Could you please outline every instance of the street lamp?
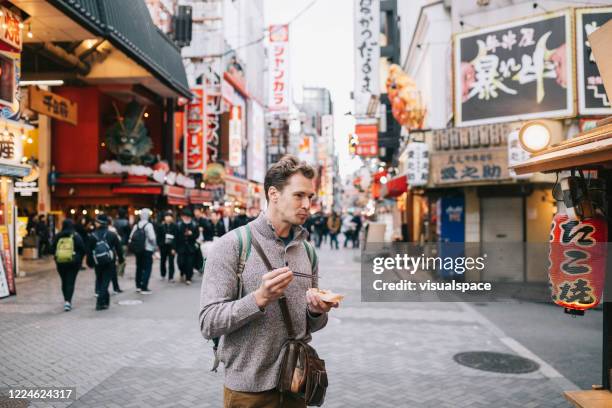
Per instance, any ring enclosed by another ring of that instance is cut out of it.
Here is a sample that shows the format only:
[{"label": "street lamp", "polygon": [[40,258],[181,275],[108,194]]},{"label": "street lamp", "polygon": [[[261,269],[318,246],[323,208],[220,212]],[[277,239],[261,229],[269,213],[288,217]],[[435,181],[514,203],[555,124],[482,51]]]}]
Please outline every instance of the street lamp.
[{"label": "street lamp", "polygon": [[530,121],[522,126],[519,132],[519,141],[523,149],[531,153],[537,153],[547,148],[550,144],[552,137],[552,132],[549,126],[544,121]]}]

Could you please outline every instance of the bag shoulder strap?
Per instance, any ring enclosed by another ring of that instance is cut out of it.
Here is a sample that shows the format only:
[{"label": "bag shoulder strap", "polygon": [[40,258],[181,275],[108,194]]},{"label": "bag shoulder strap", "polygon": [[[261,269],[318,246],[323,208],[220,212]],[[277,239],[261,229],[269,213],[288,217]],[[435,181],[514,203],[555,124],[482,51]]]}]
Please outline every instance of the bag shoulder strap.
[{"label": "bag shoulder strap", "polygon": [[[290,340],[295,339],[295,335],[289,309],[287,304],[287,300],[285,296],[278,299],[278,301],[280,307],[283,320]],[[268,271],[272,271],[274,269],[254,235],[251,240],[253,246],[268,270]]]}]

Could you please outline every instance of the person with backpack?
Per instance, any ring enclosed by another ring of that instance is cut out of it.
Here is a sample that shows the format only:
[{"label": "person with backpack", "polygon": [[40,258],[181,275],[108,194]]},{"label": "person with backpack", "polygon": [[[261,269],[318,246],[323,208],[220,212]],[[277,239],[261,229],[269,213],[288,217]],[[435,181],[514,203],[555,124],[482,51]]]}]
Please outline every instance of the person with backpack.
[{"label": "person with backpack", "polygon": [[150,222],[151,210],[147,208],[140,209],[140,221],[134,226],[130,235],[128,246],[131,252],[135,254],[136,258],[136,274],[135,276],[136,290],[142,294],[151,294],[152,292],[148,286],[149,280],[151,275],[153,259],[153,254],[157,246],[155,229],[152,223]]},{"label": "person with backpack", "polygon": [[315,249],[306,240],[306,233],[302,225],[308,217],[311,201],[315,194],[314,184],[315,172],[311,166],[293,156],[286,156],[270,167],[265,177],[264,189],[269,208],[255,220],[216,240],[206,262],[201,290],[199,320],[201,333],[205,339],[218,339],[216,358],[225,364],[224,407],[289,407],[307,407],[305,398],[293,392],[283,393],[282,370],[286,362],[284,344],[290,339],[298,339],[302,346],[310,342],[312,333],[322,329],[328,322],[327,312],[338,304],[325,302],[317,295],[307,290],[317,286],[318,272]]},{"label": "person with backpack", "polygon": [[181,276],[181,281],[186,283],[187,285],[191,285],[191,281],[196,262],[196,258],[201,255],[197,240],[199,232],[198,226],[194,222],[192,213],[188,208],[184,208],[181,214],[181,220],[178,224],[176,240],[177,255],[178,257],[177,262]]},{"label": "person with backpack", "polygon": [[125,262],[122,247],[118,235],[108,229],[109,223],[108,217],[104,214],[98,214],[94,220],[95,230],[90,234],[89,239],[87,262],[88,266],[93,267],[96,275],[96,285],[97,297],[96,310],[101,310],[108,309],[110,301],[108,287],[111,281],[117,258],[121,264]]},{"label": "person with backpack", "polygon": [[52,253],[54,254],[57,270],[60,276],[62,292],[64,297],[64,310],[67,312],[72,310],[72,299],[74,291],[76,278],[86,252],[85,243],[81,237],[75,230],[75,226],[72,219],[65,219],[62,224],[62,230],[56,236],[52,245]]},{"label": "person with backpack", "polygon": [[[157,233],[158,245],[160,249],[160,254],[161,258],[160,263],[160,269],[161,279],[164,280],[167,272],[168,272],[168,281],[173,283],[174,281],[176,246],[176,238],[178,231],[172,211],[168,210],[164,215],[163,221],[159,224]],[[166,264],[168,264],[168,268],[166,268]]]}]

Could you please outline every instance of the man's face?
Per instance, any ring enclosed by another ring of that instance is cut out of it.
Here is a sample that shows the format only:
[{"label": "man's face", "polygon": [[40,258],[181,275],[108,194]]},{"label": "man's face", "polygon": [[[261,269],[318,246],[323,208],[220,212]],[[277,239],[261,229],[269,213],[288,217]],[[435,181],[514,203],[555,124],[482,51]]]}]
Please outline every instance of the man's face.
[{"label": "man's face", "polygon": [[183,223],[187,224],[191,222],[191,217],[184,215],[182,215],[181,218],[183,222]]},{"label": "man's face", "polygon": [[215,223],[219,221],[220,217],[218,213],[217,212],[213,212],[212,214],[211,212],[211,217],[212,221],[216,222]]},{"label": "man's face", "polygon": [[231,212],[231,208],[227,207],[225,207],[223,211],[224,215],[224,217],[230,217],[232,215]]},{"label": "man's face", "polygon": [[270,210],[277,213],[280,217],[282,221],[287,222],[293,225],[300,225],[304,223],[308,217],[312,199],[314,196],[314,180],[307,178],[300,173],[296,173],[288,179],[287,183],[281,192],[272,186],[269,190],[269,196],[271,204]]},{"label": "man's face", "polygon": [[164,219],[167,224],[168,224],[172,223],[173,219],[174,218],[170,215],[165,215]]},{"label": "man's face", "polygon": [[201,218],[203,214],[202,210],[197,208],[194,210],[194,214],[196,218]]}]

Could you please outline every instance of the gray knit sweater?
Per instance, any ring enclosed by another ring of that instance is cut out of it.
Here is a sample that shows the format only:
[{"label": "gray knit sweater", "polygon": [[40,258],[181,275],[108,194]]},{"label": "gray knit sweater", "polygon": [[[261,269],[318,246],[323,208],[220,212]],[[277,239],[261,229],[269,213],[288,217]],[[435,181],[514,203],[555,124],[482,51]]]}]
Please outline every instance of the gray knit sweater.
[{"label": "gray knit sweater", "polygon": [[[259,392],[276,388],[281,360],[281,347],[288,338],[278,302],[271,303],[262,312],[256,304],[253,292],[261,285],[261,276],[268,271],[253,247],[243,271],[243,298],[236,300],[238,289],[236,274],[239,257],[238,241],[234,232],[229,232],[215,242],[209,251],[202,283],[199,319],[201,332],[208,339],[222,336],[218,351],[218,357],[225,366],[225,386],[232,390],[246,392]],[[249,224],[253,235],[258,241],[274,267],[279,268],[287,265],[293,272],[311,273],[311,265],[303,242],[307,233],[302,227],[294,227],[294,239],[285,247],[263,212],[258,218]],[[314,317],[307,311],[306,290],[312,286],[309,278],[295,277],[285,291],[294,329],[298,338],[310,341],[310,333],[323,328],[327,323],[327,313]]]}]

